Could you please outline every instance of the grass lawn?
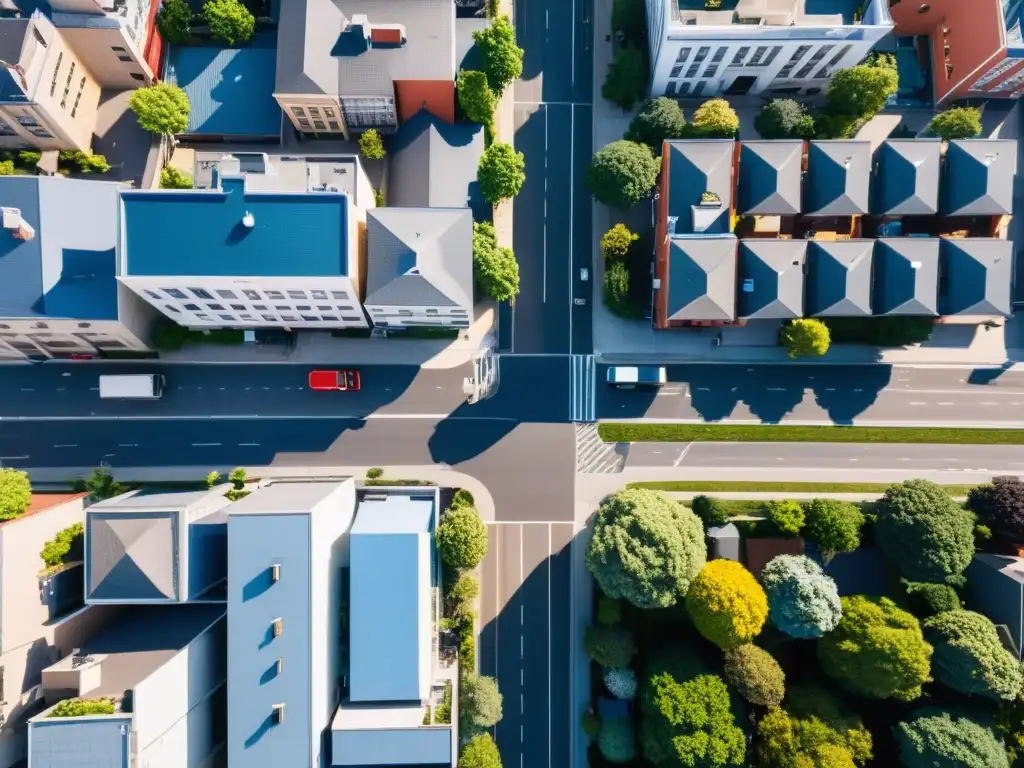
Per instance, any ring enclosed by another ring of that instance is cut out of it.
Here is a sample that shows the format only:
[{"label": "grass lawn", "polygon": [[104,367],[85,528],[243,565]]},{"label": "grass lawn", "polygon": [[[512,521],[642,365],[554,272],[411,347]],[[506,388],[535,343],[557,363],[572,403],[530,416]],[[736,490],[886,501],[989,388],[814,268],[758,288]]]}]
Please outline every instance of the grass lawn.
[{"label": "grass lawn", "polygon": [[[649,481],[629,483],[628,488],[642,488],[670,492],[687,492],[702,493],[725,492],[742,492],[819,493],[823,494],[842,493],[883,493],[892,484],[874,483],[833,483],[799,482],[727,481]],[[954,497],[966,496],[974,485],[945,485],[941,487]]]},{"label": "grass lawn", "polygon": [[599,435],[604,442],[685,442],[704,441],[727,442],[797,442],[872,443],[876,442],[932,444],[997,444],[1024,445],[1024,429],[927,428],[893,427],[752,425],[707,424],[602,423],[598,427]]}]

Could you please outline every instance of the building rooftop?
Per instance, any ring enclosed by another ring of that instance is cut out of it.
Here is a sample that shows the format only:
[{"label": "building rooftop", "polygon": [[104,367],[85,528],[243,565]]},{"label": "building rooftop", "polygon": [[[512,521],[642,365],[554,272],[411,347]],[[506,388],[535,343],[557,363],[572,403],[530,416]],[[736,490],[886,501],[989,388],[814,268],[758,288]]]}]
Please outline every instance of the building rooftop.
[{"label": "building rooftop", "polygon": [[873,308],[876,315],[905,315],[938,316],[939,248],[939,238],[902,238],[882,238],[876,241],[874,256],[875,275],[873,293]]},{"label": "building rooftop", "polygon": [[973,556],[973,561],[980,563],[1001,573],[1013,580],[1024,586],[1024,558],[1004,555],[999,555],[983,553],[978,553]]},{"label": "building rooftop", "polygon": [[792,215],[800,213],[803,152],[803,141],[765,141],[744,141],[741,147],[737,209],[740,213],[758,215]]},{"label": "building rooftop", "polygon": [[735,319],[736,311],[737,240],[733,235],[715,236],[684,236],[672,237],[669,248],[667,315],[668,321],[722,321]]},{"label": "building rooftop", "polygon": [[212,151],[195,153],[193,179],[197,189],[215,188],[217,178],[245,175],[248,192],[302,192],[325,191],[344,193],[356,206],[365,207],[366,201],[360,199],[358,179],[362,171],[357,155],[271,155],[259,152],[236,152],[229,154]]},{"label": "building rooftop", "polygon": [[942,213],[947,216],[1000,215],[1013,213],[1014,178],[1017,168],[1017,146],[1015,141],[998,139],[950,141],[947,148],[943,188]]},{"label": "building rooftop", "polygon": [[183,89],[189,98],[191,109],[185,135],[208,136],[280,136],[282,124],[281,108],[273,97],[276,61],[276,48],[274,34],[260,33],[244,48],[225,48],[201,46],[172,46],[169,51],[165,79]]},{"label": "building rooftop", "polygon": [[917,139],[884,141],[878,151],[876,162],[877,171],[874,181],[875,203],[874,208],[876,213],[886,215],[932,215],[938,211],[939,181],[941,158],[941,140]]},{"label": "building rooftop", "polygon": [[467,208],[376,208],[367,212],[367,241],[368,245],[367,278],[365,305],[450,307],[472,307],[473,301],[472,212]]},{"label": "building rooftop", "polygon": [[996,238],[968,238],[962,239],[942,238],[940,244],[942,287],[940,298],[940,315],[999,315],[1008,316],[1012,313],[1011,300],[1013,245],[1012,241]]},{"label": "building rooftop", "polygon": [[807,314],[818,317],[863,317],[872,315],[871,297],[872,293],[873,257],[875,241],[866,239],[833,241],[811,241],[808,247],[808,269]]},{"label": "building rooftop", "polygon": [[749,319],[790,319],[803,317],[804,271],[806,257],[807,241],[790,239],[750,239],[740,241],[739,258],[739,270],[740,282],[738,316]]},{"label": "building rooftop", "polygon": [[[33,176],[0,176],[0,207],[20,211],[19,216],[4,212],[4,229],[0,231],[0,318],[45,317],[87,320],[117,320],[118,313],[116,272],[117,210],[119,185],[115,183]],[[22,236],[27,233],[20,222],[27,224],[33,235],[26,239]]]},{"label": "building rooftop", "polygon": [[804,211],[807,216],[844,216],[866,214],[869,209],[869,185],[871,169],[871,145],[869,141],[847,140],[810,141]]},{"label": "building rooftop", "polygon": [[[344,194],[327,192],[305,193],[274,193],[249,191],[244,177],[223,178],[220,189],[177,191],[139,191],[121,192],[124,227],[125,274],[133,276],[253,276],[272,277],[295,276],[347,276],[349,268],[348,201]],[[177,224],[177,235],[173,238],[152,237],[152,233],[161,231],[169,221]]]},{"label": "building rooftop", "polygon": [[[758,24],[771,27],[808,26],[840,27],[856,24],[858,10],[866,4],[858,0],[723,0],[719,9],[706,12],[703,0],[668,0],[673,19],[699,25]],[[872,0],[863,11],[862,24],[891,24],[887,8],[880,8],[877,0]]]},{"label": "building rooftop", "polygon": [[231,505],[228,511],[229,516],[271,514],[305,514],[318,504],[336,491],[340,484],[348,480],[335,479],[316,481],[302,481],[278,480],[260,487],[255,491]]},{"label": "building rooftop", "polygon": [[[732,201],[733,177],[733,155],[735,143],[732,139],[710,139],[706,140],[675,140],[667,142],[668,168],[668,217],[676,219],[675,227],[669,226],[669,234],[689,234],[698,230],[709,233],[724,233],[729,231],[729,217]],[[719,196],[721,206],[700,220],[695,219],[693,207],[700,205],[703,192],[712,192]],[[703,220],[714,215],[714,220]]]}]

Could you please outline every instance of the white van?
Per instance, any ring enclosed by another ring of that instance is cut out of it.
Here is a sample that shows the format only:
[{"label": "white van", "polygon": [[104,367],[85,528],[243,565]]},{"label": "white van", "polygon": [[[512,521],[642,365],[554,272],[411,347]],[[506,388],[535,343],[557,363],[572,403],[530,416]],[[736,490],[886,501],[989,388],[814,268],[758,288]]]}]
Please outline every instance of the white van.
[{"label": "white van", "polygon": [[99,380],[100,399],[158,399],[162,396],[165,383],[165,376],[158,374],[137,374],[133,375],[100,375]]},{"label": "white van", "polygon": [[638,387],[663,387],[667,382],[667,376],[665,367],[651,366],[613,366],[608,369],[607,376],[607,383],[611,386],[624,389],[630,389]]}]

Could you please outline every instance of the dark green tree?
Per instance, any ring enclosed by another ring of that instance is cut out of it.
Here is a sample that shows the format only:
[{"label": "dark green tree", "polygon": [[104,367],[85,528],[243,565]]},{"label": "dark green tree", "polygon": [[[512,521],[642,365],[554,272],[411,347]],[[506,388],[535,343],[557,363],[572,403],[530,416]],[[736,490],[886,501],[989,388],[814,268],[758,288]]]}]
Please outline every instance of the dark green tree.
[{"label": "dark green tree", "polygon": [[163,38],[172,45],[180,45],[186,43],[191,38],[191,27],[193,19],[193,13],[187,0],[164,0],[156,17],[156,25]]},{"label": "dark green tree", "polygon": [[928,126],[928,132],[946,141],[960,139],[975,138],[981,134],[982,128],[980,111],[973,107],[955,107],[938,114],[933,117]]},{"label": "dark green tree", "polygon": [[489,732],[473,736],[460,750],[457,768],[502,768],[500,753]]},{"label": "dark green tree", "polygon": [[752,644],[745,644],[725,652],[724,672],[726,681],[748,702],[758,706],[780,706],[785,694],[785,674],[776,660],[765,650]]},{"label": "dark green tree", "polygon": [[1010,476],[994,477],[992,482],[972,489],[968,495],[967,508],[977,516],[978,522],[988,527],[992,533],[992,545],[997,551],[1014,555],[1024,546],[1024,485],[1018,477]]},{"label": "dark green tree", "polygon": [[642,46],[646,38],[646,11],[642,0],[613,0],[611,24],[612,30],[623,39],[626,43],[637,46]]},{"label": "dark green tree", "polygon": [[251,12],[238,0],[208,0],[203,7],[203,18],[208,26],[213,37],[222,40],[230,45],[245,42],[252,38],[255,31],[255,19]]},{"label": "dark green tree", "polygon": [[764,105],[755,120],[755,127],[762,138],[767,139],[809,139],[814,137],[815,131],[814,119],[807,111],[803,104],[792,99],[773,99]]},{"label": "dark green tree", "polygon": [[874,116],[883,108],[888,98],[896,93],[898,86],[898,75],[895,69],[885,66],[873,66],[866,63],[847,69],[840,70],[833,75],[826,94],[826,110],[830,115],[847,116],[858,118]]},{"label": "dark green tree", "polygon": [[624,137],[625,139],[650,146],[656,155],[660,154],[664,141],[683,138],[686,122],[682,109],[675,100],[665,97],[648,100],[632,120]]},{"label": "dark green tree", "polygon": [[621,209],[629,209],[648,196],[654,187],[660,167],[658,162],[649,146],[625,140],[619,140],[606,145],[595,154],[588,169],[586,178],[587,186],[597,201]]},{"label": "dark green tree", "polygon": [[466,505],[449,510],[443,515],[436,531],[437,547],[443,562],[452,568],[461,569],[471,569],[476,567],[486,555],[488,546],[486,526],[475,509]]},{"label": "dark green tree", "polygon": [[497,102],[494,92],[490,88],[485,73],[474,70],[460,70],[456,87],[460,106],[464,115],[471,121],[487,126],[492,125]]},{"label": "dark green tree", "polygon": [[479,222],[474,224],[473,245],[473,254],[475,279],[481,290],[496,301],[513,301],[518,294],[520,284],[518,264],[513,251],[509,248],[498,245],[493,227],[489,222]]},{"label": "dark green tree", "polygon": [[638,101],[642,100],[646,91],[649,76],[646,55],[643,49],[635,46],[627,46],[615,50],[612,62],[608,66],[605,79],[602,86],[602,97],[625,110],[631,110]]},{"label": "dark green tree", "polygon": [[604,272],[603,299],[606,307],[615,315],[629,319],[635,318],[636,314],[630,299],[630,279],[628,268],[620,261],[607,264]]},{"label": "dark green tree", "polygon": [[899,746],[901,763],[906,768],[1010,768],[1004,746],[992,728],[965,714],[934,708],[925,708],[914,713],[910,719],[895,726],[893,731]]},{"label": "dark green tree", "polygon": [[864,516],[858,505],[831,499],[814,499],[804,504],[806,524],[803,535],[816,542],[823,553],[832,554],[850,552],[860,546]]},{"label": "dark green tree", "polygon": [[636,651],[633,636],[629,629],[621,625],[610,626],[598,625],[592,625],[585,628],[583,640],[584,648],[588,656],[603,668],[608,669],[625,668],[629,666]]},{"label": "dark green tree", "polygon": [[993,623],[981,614],[964,610],[953,610],[928,618],[923,624],[925,637],[934,647],[932,666],[934,675],[937,680],[959,693],[982,696],[999,700],[1014,700],[1022,690],[1021,668],[1018,660],[1003,647]]}]

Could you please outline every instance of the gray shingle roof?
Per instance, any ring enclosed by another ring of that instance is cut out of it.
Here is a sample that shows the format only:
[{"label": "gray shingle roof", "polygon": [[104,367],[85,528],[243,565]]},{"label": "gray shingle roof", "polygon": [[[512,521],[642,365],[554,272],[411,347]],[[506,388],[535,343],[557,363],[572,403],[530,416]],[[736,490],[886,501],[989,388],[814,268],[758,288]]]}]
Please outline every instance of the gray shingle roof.
[{"label": "gray shingle roof", "polygon": [[871,142],[852,140],[811,141],[808,157],[808,174],[804,212],[808,216],[840,216],[864,214],[868,212],[871,163]]},{"label": "gray shingle roof", "polygon": [[940,246],[943,294],[940,298],[940,313],[944,315],[1000,315],[1007,316],[1011,314],[1012,242],[997,238],[968,238],[962,239],[942,238]]},{"label": "gray shingle roof", "polygon": [[879,214],[894,215],[934,215],[938,209],[939,172],[941,163],[941,140],[937,139],[886,140],[879,149],[877,156],[877,173],[874,186],[875,200],[874,211]]},{"label": "gray shingle roof", "polygon": [[331,54],[343,27],[343,18],[341,12],[332,0],[292,0],[287,13],[282,14],[278,28],[275,92],[282,94],[338,94],[339,68],[335,59]]},{"label": "gray shingle roof", "polygon": [[770,215],[792,215],[801,211],[801,173],[803,150],[803,141],[773,140],[743,142],[739,167],[738,211],[745,214]]},{"label": "gray shingle roof", "polygon": [[790,319],[803,317],[804,275],[807,241],[787,239],[747,239],[740,242],[740,263],[739,316],[750,319]]},{"label": "gray shingle roof", "polygon": [[1014,180],[1017,166],[1017,146],[1014,141],[997,139],[952,140],[947,147],[942,202],[942,213],[947,216],[1000,215],[1012,213]]},{"label": "gray shingle roof", "polygon": [[91,512],[88,516],[88,596],[92,599],[138,600],[177,599],[179,582],[178,565],[178,515],[172,511],[158,512]]},{"label": "gray shingle roof", "polygon": [[874,259],[875,278],[873,296],[873,307],[876,315],[934,316],[938,314],[939,241],[935,238],[896,237],[876,240]]},{"label": "gray shingle roof", "polygon": [[733,235],[715,237],[699,236],[682,236],[671,239],[669,255],[667,320],[734,320],[736,312],[736,255],[737,241]]},{"label": "gray shingle roof", "polygon": [[365,306],[431,306],[469,308],[473,306],[472,215],[470,209],[412,208],[377,208],[367,212],[368,271]]},{"label": "gray shingle roof", "polygon": [[807,252],[809,269],[807,297],[807,308],[810,315],[820,317],[857,317],[870,316],[872,312],[871,304],[874,240],[861,239],[837,241],[812,241]]},{"label": "gray shingle roof", "polygon": [[732,201],[732,180],[734,141],[730,139],[712,139],[708,140],[677,140],[667,142],[668,162],[668,194],[667,209],[669,217],[678,217],[674,234],[687,234],[695,232],[691,207],[700,203],[702,194],[707,190],[719,195],[722,205],[717,224],[706,231],[728,232],[728,216]]}]

